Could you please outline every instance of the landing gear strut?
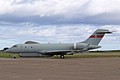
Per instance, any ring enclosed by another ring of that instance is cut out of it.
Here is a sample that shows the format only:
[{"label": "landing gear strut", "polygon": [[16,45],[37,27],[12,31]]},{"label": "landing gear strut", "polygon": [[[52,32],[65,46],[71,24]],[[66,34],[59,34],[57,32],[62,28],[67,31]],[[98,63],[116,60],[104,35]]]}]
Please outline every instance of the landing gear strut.
[{"label": "landing gear strut", "polygon": [[64,55],[63,54],[59,56],[61,57],[59,58],[64,59]]}]

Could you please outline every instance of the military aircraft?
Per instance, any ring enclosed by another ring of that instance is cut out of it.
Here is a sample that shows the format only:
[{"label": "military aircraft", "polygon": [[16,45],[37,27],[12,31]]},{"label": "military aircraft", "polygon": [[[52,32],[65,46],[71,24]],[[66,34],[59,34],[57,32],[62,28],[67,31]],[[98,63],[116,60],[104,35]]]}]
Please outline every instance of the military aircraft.
[{"label": "military aircraft", "polygon": [[17,53],[22,57],[34,57],[49,56],[60,55],[60,58],[63,59],[64,59],[64,55],[71,55],[75,53],[88,53],[89,50],[94,49],[100,48],[102,47],[98,45],[99,43],[106,33],[113,33],[108,30],[104,29],[97,29],[88,39],[82,42],[72,43],[41,43],[30,41],[28,41],[23,44],[18,44],[14,45],[10,48],[5,51],[8,52],[13,53]]}]

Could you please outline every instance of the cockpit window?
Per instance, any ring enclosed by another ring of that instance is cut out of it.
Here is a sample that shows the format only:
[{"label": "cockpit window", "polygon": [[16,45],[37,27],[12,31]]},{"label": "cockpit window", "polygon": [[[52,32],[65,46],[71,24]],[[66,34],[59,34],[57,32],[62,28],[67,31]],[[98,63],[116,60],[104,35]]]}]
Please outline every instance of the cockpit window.
[{"label": "cockpit window", "polygon": [[17,45],[12,46],[15,47],[17,47]]}]

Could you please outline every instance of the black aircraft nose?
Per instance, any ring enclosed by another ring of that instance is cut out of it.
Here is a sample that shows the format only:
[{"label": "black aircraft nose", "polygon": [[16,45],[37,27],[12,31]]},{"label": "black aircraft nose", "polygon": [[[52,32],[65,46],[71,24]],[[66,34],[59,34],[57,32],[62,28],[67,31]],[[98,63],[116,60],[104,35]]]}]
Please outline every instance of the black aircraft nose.
[{"label": "black aircraft nose", "polygon": [[6,51],[10,48],[7,47],[2,50],[2,51]]}]

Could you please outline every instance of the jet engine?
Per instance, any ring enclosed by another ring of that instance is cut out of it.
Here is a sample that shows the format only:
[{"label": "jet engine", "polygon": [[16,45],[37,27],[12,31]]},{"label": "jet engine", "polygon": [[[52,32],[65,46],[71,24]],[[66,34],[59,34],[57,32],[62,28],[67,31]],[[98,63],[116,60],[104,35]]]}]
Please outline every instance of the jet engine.
[{"label": "jet engine", "polygon": [[81,50],[87,46],[89,45],[85,43],[74,43],[74,47],[73,45],[74,49],[78,49]]}]

